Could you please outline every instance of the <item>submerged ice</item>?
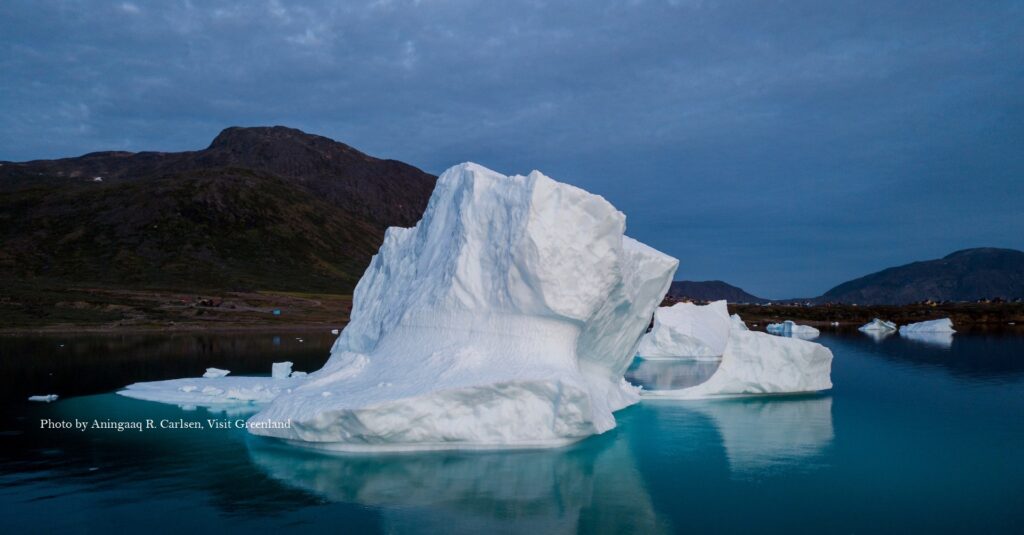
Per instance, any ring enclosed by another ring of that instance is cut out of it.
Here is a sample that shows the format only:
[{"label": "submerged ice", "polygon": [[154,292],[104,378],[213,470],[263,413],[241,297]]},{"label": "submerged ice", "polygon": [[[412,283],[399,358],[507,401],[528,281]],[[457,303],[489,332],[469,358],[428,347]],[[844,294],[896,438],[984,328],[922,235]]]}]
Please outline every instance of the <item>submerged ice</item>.
[{"label": "submerged ice", "polygon": [[256,429],[252,432],[329,449],[354,450],[551,446],[571,442],[615,427],[613,412],[638,401],[638,390],[622,379],[653,312],[668,289],[678,261],[625,236],[625,216],[602,198],[536,173],[508,177],[472,163],[451,168],[439,178],[422,220],[414,228],[391,228],[355,291],[351,320],[334,345],[329,362],[291,391],[282,393],[254,419],[292,422],[289,429]]}]

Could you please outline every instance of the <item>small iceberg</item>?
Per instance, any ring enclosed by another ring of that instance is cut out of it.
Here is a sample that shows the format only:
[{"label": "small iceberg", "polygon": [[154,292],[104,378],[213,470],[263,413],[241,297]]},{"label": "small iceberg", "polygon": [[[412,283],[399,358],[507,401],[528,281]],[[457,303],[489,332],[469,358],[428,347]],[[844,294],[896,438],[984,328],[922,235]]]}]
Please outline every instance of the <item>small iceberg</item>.
[{"label": "small iceberg", "polygon": [[734,321],[728,314],[726,300],[719,300],[703,306],[687,303],[677,303],[670,307],[660,307],[655,311],[653,329],[642,337],[637,350],[637,355],[645,359],[708,358],[717,358],[721,356],[727,343],[730,329]]},{"label": "small iceberg", "polygon": [[215,368],[207,368],[202,376],[205,378],[217,378],[227,376],[231,371],[222,369]]},{"label": "small iceberg", "polygon": [[877,333],[896,331],[897,327],[895,323],[883,320],[879,318],[874,318],[872,321],[858,328],[859,331],[866,333],[876,332]]},{"label": "small iceberg", "polygon": [[952,321],[948,318],[940,319],[920,322],[902,326],[899,329],[900,336],[912,341],[919,342],[944,348],[952,347],[954,331]]},{"label": "small iceberg", "polygon": [[292,373],[292,369],[293,363],[289,361],[274,363],[272,365],[272,379],[285,379],[289,377]]},{"label": "small iceberg", "polygon": [[952,322],[949,318],[943,318],[929,321],[920,322],[902,326],[898,329],[901,335],[911,333],[955,333]]},{"label": "small iceberg", "polygon": [[60,397],[56,394],[50,394],[46,395],[35,395],[28,397],[28,401],[39,402],[44,402],[49,403],[57,400]]},{"label": "small iceberg", "polygon": [[732,330],[721,362],[714,374],[705,382],[692,387],[676,390],[643,390],[642,395],[646,398],[688,399],[775,394],[809,393],[830,389],[832,385],[830,377],[833,356],[830,350],[820,344],[795,338],[781,337],[753,331]]},{"label": "small iceberg", "polygon": [[766,331],[771,334],[782,336],[801,338],[807,340],[817,338],[820,334],[820,330],[810,326],[797,324],[790,320],[787,320],[781,323],[774,323],[766,325]]}]

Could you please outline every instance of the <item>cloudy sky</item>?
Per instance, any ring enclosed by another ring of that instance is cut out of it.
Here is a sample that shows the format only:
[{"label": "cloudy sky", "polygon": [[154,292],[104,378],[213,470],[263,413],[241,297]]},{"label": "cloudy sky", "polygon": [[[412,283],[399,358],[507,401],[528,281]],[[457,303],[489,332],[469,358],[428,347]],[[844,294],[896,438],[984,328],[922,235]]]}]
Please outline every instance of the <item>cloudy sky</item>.
[{"label": "cloudy sky", "polygon": [[277,1],[46,2],[7,0],[0,7],[0,160],[21,160],[67,156],[98,150],[181,150],[203,148],[224,126],[281,124],[332,137],[377,156],[400,159],[437,174],[456,162],[472,160],[508,174],[536,170],[603,195],[628,215],[629,234],[681,259],[678,279],[722,279],[769,298],[818,295],[841,281],[886,267],[977,246],[1024,247],[1024,3],[943,1],[731,2],[704,1],[468,2],[443,0],[304,3]]}]

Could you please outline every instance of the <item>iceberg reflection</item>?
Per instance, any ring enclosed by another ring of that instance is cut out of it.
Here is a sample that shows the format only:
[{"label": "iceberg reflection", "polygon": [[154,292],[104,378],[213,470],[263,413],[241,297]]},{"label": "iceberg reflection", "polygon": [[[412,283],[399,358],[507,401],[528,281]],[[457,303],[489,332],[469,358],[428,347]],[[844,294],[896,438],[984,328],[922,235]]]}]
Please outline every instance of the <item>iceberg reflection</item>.
[{"label": "iceberg reflection", "polygon": [[657,533],[670,531],[657,517],[624,436],[591,439],[574,447],[552,450],[485,452],[424,452],[384,455],[334,455],[308,451],[254,437],[247,441],[252,462],[273,479],[333,502],[355,503],[382,509],[387,532],[424,531],[482,533],[507,532],[513,524],[515,532],[560,533],[593,532],[615,533],[632,532]]},{"label": "iceberg reflection", "polygon": [[948,348],[952,347],[954,333],[950,332],[901,332],[900,336],[909,340],[939,347]]},{"label": "iceberg reflection", "polygon": [[893,330],[865,330],[861,332],[876,342],[880,342],[891,336],[896,332]]},{"label": "iceberg reflection", "polygon": [[817,454],[831,443],[834,437],[831,409],[832,401],[830,396],[801,396],[788,398],[738,398],[719,400],[698,400],[681,402],[657,401],[657,403],[677,403],[679,407],[699,413],[712,420],[720,435],[732,472],[740,474],[757,471],[776,465],[800,463]]},{"label": "iceberg reflection", "polygon": [[692,359],[650,360],[637,358],[625,374],[626,380],[647,390],[675,390],[698,385],[708,380],[719,367],[722,359]]}]

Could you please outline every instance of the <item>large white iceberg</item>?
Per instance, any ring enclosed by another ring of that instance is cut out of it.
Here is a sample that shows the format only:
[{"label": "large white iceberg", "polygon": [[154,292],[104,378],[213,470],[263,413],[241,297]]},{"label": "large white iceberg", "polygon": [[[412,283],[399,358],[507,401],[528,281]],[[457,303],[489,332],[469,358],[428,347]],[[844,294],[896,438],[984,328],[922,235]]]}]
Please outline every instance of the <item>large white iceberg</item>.
[{"label": "large white iceberg", "polygon": [[644,359],[677,358],[704,358],[721,356],[728,340],[729,332],[734,320],[730,318],[725,299],[702,306],[689,303],[677,303],[670,307],[660,307],[655,311],[653,329],[642,337],[636,353]]},{"label": "large white iceberg", "polygon": [[712,376],[705,382],[692,387],[674,390],[644,390],[644,396],[654,398],[690,399],[771,394],[789,394],[821,391],[832,388],[830,376],[833,355],[829,349],[819,344],[795,338],[781,337],[758,332],[732,329],[720,365]]},{"label": "large white iceberg", "polygon": [[949,318],[943,318],[935,320],[925,321],[902,326],[899,329],[900,334],[917,333],[955,333],[952,322]]},{"label": "large white iceberg", "polygon": [[874,332],[891,332],[896,330],[897,328],[896,324],[879,318],[874,318],[872,321],[858,328],[859,331],[867,333]]},{"label": "large white iceberg", "polygon": [[253,419],[291,423],[287,429],[250,429],[255,433],[328,449],[359,450],[544,447],[568,443],[615,427],[613,412],[639,400],[638,389],[622,380],[640,338],[668,288],[678,261],[623,235],[626,217],[601,197],[555,181],[536,171],[527,176],[504,176],[475,164],[462,164],[446,171],[438,180],[422,220],[414,228],[389,228],[379,251],[356,287],[351,320],[336,342],[328,363],[289,393],[283,393]]},{"label": "large white iceberg", "polygon": [[772,334],[807,339],[812,339],[820,336],[820,331],[813,327],[805,325],[799,325],[789,319],[781,323],[771,323],[766,326],[766,331]]}]

